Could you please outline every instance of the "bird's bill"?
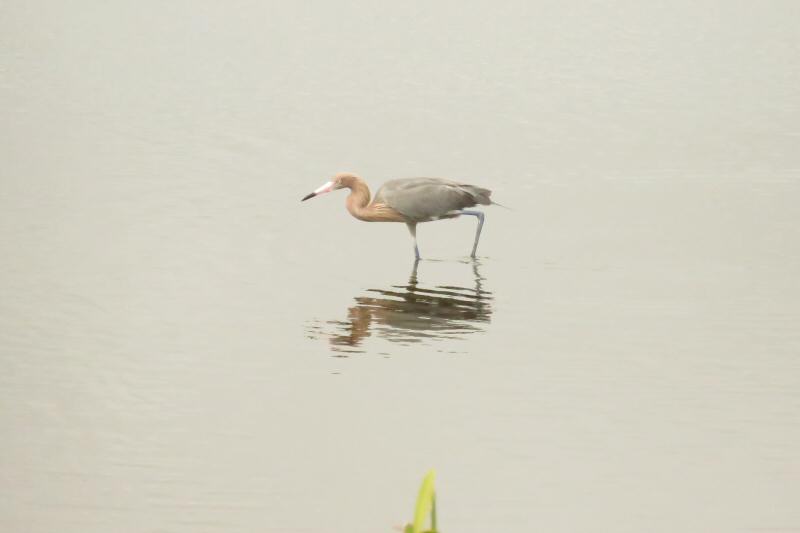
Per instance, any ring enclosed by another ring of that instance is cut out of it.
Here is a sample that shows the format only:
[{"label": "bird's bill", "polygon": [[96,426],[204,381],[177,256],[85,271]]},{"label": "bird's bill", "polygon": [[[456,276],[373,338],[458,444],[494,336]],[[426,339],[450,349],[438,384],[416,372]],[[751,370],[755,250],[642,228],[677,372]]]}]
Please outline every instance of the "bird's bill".
[{"label": "bird's bill", "polygon": [[306,200],[325,193],[332,192],[334,185],[333,181],[329,181],[311,193],[305,196],[301,201],[305,201]]}]

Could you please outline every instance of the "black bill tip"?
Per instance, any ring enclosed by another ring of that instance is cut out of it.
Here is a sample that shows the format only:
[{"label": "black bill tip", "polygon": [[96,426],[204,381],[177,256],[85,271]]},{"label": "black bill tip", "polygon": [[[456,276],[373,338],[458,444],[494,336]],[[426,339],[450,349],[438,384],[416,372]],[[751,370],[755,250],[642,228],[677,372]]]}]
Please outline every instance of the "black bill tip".
[{"label": "black bill tip", "polygon": [[301,199],[301,202],[307,200],[316,196],[316,193],[312,192]]}]

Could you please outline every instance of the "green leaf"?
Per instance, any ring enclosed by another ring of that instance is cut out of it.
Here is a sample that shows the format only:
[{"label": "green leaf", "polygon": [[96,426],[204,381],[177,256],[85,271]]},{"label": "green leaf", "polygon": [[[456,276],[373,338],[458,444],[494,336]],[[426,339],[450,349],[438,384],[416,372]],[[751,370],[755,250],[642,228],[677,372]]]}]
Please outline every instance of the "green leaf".
[{"label": "green leaf", "polygon": [[436,498],[435,491],[432,495],[432,507],[430,515],[431,517],[431,530],[436,533],[437,527],[437,519]]},{"label": "green leaf", "polygon": [[435,472],[432,468],[424,478],[420,489],[417,501],[413,525],[413,533],[423,533],[423,525],[426,519],[430,514],[433,508],[435,495],[434,488]]}]

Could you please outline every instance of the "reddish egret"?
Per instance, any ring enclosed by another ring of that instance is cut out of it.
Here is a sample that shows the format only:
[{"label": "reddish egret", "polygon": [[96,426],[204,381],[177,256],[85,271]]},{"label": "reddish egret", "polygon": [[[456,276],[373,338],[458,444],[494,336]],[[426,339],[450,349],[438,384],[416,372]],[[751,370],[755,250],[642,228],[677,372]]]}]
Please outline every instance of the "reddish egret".
[{"label": "reddish egret", "polygon": [[477,205],[491,205],[491,190],[440,178],[411,178],[390,180],[380,188],[370,203],[370,189],[359,176],[349,173],[338,173],[332,179],[305,197],[301,201],[342,188],[347,188],[351,191],[346,200],[347,210],[357,219],[370,222],[405,222],[414,241],[415,258],[420,258],[416,237],[416,227],[417,223],[457,217],[461,215],[477,216],[478,222],[471,258],[475,256],[484,219],[483,212],[464,209]]}]

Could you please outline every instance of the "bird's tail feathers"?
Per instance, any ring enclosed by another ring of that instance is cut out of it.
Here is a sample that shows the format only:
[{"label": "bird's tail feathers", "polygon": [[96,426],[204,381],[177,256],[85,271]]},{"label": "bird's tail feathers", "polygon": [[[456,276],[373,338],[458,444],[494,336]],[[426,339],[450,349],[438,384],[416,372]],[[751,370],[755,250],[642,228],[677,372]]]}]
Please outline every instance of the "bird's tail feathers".
[{"label": "bird's tail feathers", "polygon": [[490,205],[492,202],[490,197],[492,192],[487,189],[471,185],[461,185],[460,187],[468,194],[476,204],[486,205]]}]

